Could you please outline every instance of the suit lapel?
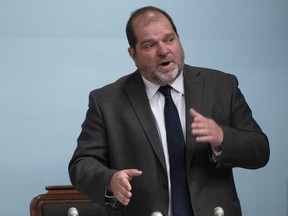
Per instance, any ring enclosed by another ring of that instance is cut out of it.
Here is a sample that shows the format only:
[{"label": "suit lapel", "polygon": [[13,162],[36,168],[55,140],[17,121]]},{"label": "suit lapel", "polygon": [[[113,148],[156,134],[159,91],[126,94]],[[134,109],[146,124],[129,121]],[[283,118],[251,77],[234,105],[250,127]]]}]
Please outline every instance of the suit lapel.
[{"label": "suit lapel", "polygon": [[196,143],[195,138],[191,133],[191,128],[192,118],[189,113],[189,109],[193,107],[196,111],[200,112],[202,108],[203,98],[204,80],[201,76],[201,72],[198,72],[192,69],[193,68],[186,65],[185,64],[183,73],[184,79],[185,100],[186,108],[186,140],[187,160],[187,164],[191,164],[191,161],[193,157],[195,145]]},{"label": "suit lapel", "polygon": [[164,154],[161,141],[158,132],[155,122],[154,116],[151,110],[144,84],[142,79],[140,73],[136,71],[127,81],[127,84],[125,88],[126,93],[134,110],[145,133],[150,143],[162,165],[166,171],[166,166],[165,161]]}]

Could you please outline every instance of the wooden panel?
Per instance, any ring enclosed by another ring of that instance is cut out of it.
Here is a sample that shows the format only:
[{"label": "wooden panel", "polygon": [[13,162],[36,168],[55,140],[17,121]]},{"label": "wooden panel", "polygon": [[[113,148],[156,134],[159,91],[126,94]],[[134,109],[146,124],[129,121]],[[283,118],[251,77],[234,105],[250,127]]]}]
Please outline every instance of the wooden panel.
[{"label": "wooden panel", "polygon": [[72,185],[59,185],[55,186],[46,186],[47,194],[41,194],[35,197],[31,200],[30,207],[30,216],[50,216],[54,215],[61,216],[67,216],[68,209],[71,207],[76,207],[79,212],[79,216],[86,216],[95,214],[97,208],[101,207],[100,205],[92,201],[87,197],[78,192]]}]

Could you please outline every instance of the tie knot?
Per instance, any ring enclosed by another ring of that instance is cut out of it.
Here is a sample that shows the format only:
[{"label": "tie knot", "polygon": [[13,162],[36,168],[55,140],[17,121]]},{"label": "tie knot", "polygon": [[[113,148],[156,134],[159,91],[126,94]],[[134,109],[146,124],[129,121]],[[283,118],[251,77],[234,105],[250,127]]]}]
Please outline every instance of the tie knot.
[{"label": "tie knot", "polygon": [[164,95],[166,97],[171,95],[171,91],[170,90],[172,87],[169,85],[164,85],[166,86],[162,86],[157,90]]}]

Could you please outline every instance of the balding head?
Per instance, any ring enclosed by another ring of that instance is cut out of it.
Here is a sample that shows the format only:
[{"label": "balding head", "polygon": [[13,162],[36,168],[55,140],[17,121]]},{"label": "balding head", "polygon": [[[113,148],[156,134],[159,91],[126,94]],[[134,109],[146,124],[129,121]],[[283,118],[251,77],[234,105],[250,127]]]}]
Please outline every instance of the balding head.
[{"label": "balding head", "polygon": [[137,38],[134,27],[141,23],[141,25],[147,25],[152,22],[160,19],[164,17],[167,18],[170,23],[172,28],[178,36],[177,30],[175,25],[171,17],[164,11],[158,8],[150,6],[148,6],[139,9],[133,12],[130,17],[127,23],[126,28],[126,33],[128,42],[131,48],[135,49],[135,47],[137,43]]}]

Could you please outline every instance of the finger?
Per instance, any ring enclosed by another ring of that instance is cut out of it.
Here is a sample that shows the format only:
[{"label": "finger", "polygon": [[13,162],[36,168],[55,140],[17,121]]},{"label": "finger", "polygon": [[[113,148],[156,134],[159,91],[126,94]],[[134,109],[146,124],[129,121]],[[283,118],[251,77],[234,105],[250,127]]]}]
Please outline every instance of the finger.
[{"label": "finger", "polygon": [[202,143],[210,143],[210,142],[213,138],[213,137],[209,135],[206,135],[202,136],[198,136],[196,137],[196,141]]},{"label": "finger", "polygon": [[204,136],[209,135],[209,130],[205,128],[193,128],[191,132],[194,136]]},{"label": "finger", "polygon": [[131,191],[126,189],[126,188],[120,185],[119,186],[118,188],[117,186],[116,193],[116,194],[122,197],[122,198],[126,197],[124,198],[130,198],[131,196]]},{"label": "finger", "polygon": [[206,129],[207,128],[207,124],[204,122],[192,122],[191,127],[193,129]]},{"label": "finger", "polygon": [[128,191],[125,191],[121,192],[119,190],[116,196],[117,200],[123,204],[126,205],[128,205],[132,196],[132,193]]},{"label": "finger", "polygon": [[119,185],[122,187],[120,187],[122,191],[122,192],[127,191],[131,191],[132,189],[130,182],[131,178],[124,170],[124,174],[119,180]]},{"label": "finger", "polygon": [[125,197],[121,195],[117,196],[115,196],[118,201],[124,205],[128,205],[130,201],[130,198]]},{"label": "finger", "polygon": [[[113,193],[117,200],[123,204],[127,206],[130,201],[130,199],[132,195],[131,190],[126,188],[130,188],[125,185],[123,187],[123,182],[120,181],[116,186]],[[128,183],[129,185],[129,180]],[[131,186],[130,187],[131,189]]]}]

